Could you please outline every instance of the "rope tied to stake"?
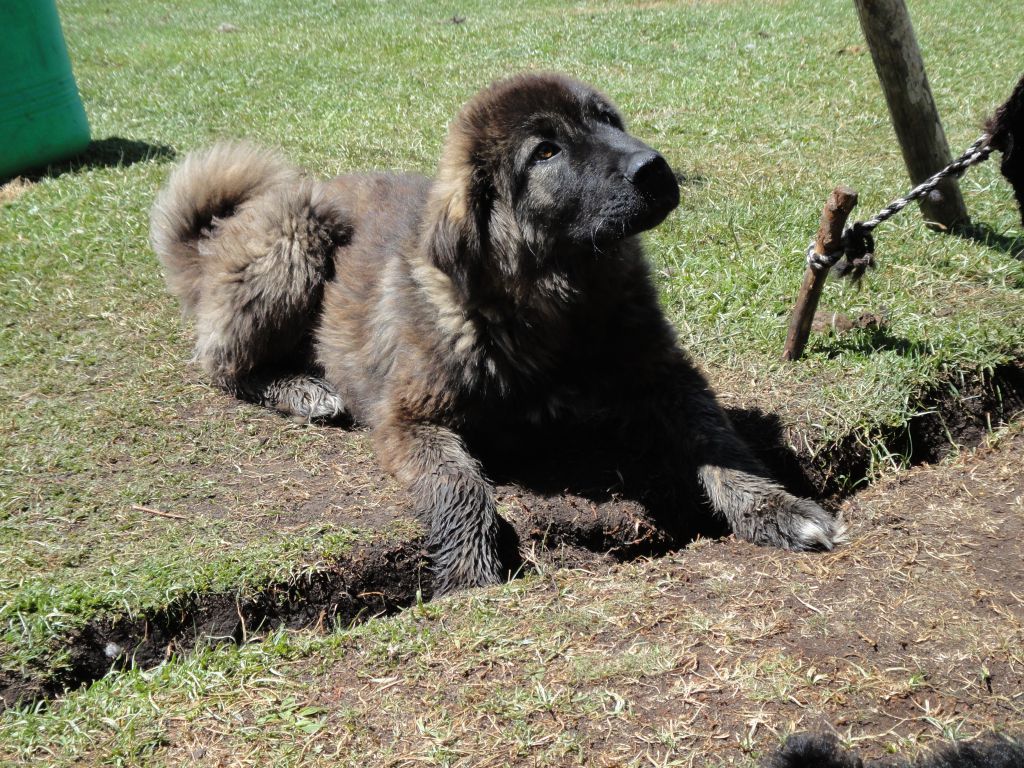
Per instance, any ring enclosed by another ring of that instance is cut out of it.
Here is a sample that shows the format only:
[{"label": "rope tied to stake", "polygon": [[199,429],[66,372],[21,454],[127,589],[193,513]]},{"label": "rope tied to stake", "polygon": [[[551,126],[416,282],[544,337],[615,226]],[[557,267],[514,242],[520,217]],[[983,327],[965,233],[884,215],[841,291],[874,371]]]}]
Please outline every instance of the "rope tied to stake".
[{"label": "rope tied to stake", "polygon": [[873,237],[871,233],[877,226],[890,218],[912,202],[926,196],[947,178],[958,178],[969,168],[986,160],[993,151],[990,134],[986,133],[981,136],[956,160],[914,188],[904,196],[892,201],[869,220],[856,222],[845,229],[838,248],[825,254],[819,254],[812,240],[807,252],[807,265],[815,271],[833,270],[834,274],[859,282],[867,269],[875,266]]},{"label": "rope tied to stake", "polygon": [[791,314],[782,358],[790,361],[799,359],[809,338],[815,311],[830,270],[859,282],[866,270],[874,265],[874,246],[872,230],[913,201],[930,194],[944,179],[961,176],[966,169],[987,159],[995,149],[1002,154],[1001,173],[1012,185],[1024,224],[1024,76],[1018,82],[1011,96],[985,124],[985,133],[957,160],[881,210],[874,218],[846,226],[847,219],[857,203],[857,191],[842,185],[835,187],[822,211],[817,235],[807,252],[807,268]]},{"label": "rope tied to stake", "polygon": [[815,241],[811,241],[808,247],[806,257],[808,267],[818,272],[826,272],[831,269],[837,275],[848,278],[858,283],[867,269],[875,267],[874,252],[874,239],[864,222],[857,222],[845,229],[838,248],[825,254],[819,253]]}]

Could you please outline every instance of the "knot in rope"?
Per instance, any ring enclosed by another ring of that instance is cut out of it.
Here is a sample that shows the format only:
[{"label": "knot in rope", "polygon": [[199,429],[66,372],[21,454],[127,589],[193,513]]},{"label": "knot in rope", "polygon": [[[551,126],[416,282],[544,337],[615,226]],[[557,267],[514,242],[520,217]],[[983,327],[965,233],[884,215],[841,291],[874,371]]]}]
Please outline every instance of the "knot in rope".
[{"label": "knot in rope", "polygon": [[831,270],[837,275],[859,282],[866,270],[875,266],[874,253],[874,242],[870,229],[862,222],[858,222],[845,229],[838,248],[825,253],[819,253],[815,241],[810,242],[807,253],[807,263],[810,268],[818,272]]},{"label": "knot in rope", "polygon": [[833,272],[838,276],[847,278],[854,282],[859,284],[867,269],[875,267],[874,250],[874,240],[870,230],[859,221],[844,230],[842,241],[843,253],[843,259],[833,266]]}]

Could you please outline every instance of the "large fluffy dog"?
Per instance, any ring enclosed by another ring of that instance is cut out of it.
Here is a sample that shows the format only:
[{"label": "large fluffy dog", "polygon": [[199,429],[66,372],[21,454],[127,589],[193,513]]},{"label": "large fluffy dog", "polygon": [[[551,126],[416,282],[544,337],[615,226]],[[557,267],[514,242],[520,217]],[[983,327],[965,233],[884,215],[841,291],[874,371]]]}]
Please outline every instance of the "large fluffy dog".
[{"label": "large fluffy dog", "polygon": [[152,243],[166,269],[169,284],[197,323],[197,358],[216,383],[239,396],[306,418],[347,415],[372,427],[380,460],[406,484],[427,521],[436,576],[435,592],[499,581],[507,575],[496,552],[498,521],[492,489],[464,441],[470,432],[496,440],[516,422],[599,417],[660,434],[680,477],[695,472],[712,506],[744,540],[796,549],[832,547],[843,527],[815,503],[792,496],[769,478],[735,433],[702,376],[678,344],[661,311],[637,234],[660,223],[680,200],[676,178],[663,157],[625,131],[621,115],[603,95],[580,83],[556,74],[527,74],[494,84],[477,95],[452,123],[435,178],[377,173],[314,181],[272,154],[246,145],[220,145],[186,158],[152,209]]}]

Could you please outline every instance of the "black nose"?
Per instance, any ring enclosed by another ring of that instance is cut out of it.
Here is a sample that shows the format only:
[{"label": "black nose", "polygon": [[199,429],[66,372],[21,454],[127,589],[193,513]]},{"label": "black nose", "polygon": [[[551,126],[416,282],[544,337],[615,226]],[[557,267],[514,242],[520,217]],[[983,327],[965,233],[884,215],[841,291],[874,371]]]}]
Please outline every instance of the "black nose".
[{"label": "black nose", "polygon": [[633,154],[629,156],[624,174],[626,180],[633,184],[641,193],[659,198],[678,195],[678,184],[670,167],[663,157],[658,153],[652,150],[644,150]]}]

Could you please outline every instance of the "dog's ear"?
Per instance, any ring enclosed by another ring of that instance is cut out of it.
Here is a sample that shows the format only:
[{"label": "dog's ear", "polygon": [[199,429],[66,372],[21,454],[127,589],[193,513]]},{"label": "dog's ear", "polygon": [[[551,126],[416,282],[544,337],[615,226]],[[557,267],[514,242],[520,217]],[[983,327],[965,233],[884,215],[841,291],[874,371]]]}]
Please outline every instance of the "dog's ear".
[{"label": "dog's ear", "polygon": [[465,302],[479,297],[479,287],[484,274],[488,237],[487,231],[493,193],[483,168],[472,160],[455,142],[450,142],[444,154],[431,190],[424,223],[425,243],[428,260],[452,280]]}]

